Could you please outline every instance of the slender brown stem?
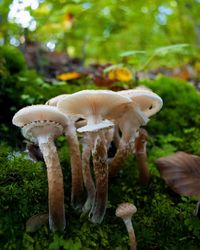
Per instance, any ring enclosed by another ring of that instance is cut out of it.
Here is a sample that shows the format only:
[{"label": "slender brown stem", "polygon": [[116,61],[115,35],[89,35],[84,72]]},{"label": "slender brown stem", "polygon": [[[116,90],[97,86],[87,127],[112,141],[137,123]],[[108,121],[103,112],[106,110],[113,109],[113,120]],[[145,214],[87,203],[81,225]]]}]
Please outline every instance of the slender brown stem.
[{"label": "slender brown stem", "polygon": [[116,153],[114,157],[113,157],[109,163],[109,177],[112,177],[116,175],[122,167],[124,162],[126,159],[128,155],[132,150],[133,146],[131,140],[129,143],[125,143],[121,141]]},{"label": "slender brown stem", "polygon": [[94,149],[92,152],[93,158],[93,164],[95,177],[96,185],[96,193],[95,202],[89,215],[89,219],[94,223],[101,223],[104,217],[104,216],[106,209],[107,202],[108,196],[108,175],[107,154],[107,149],[105,145],[104,135],[101,133],[97,136]]},{"label": "slender brown stem", "polygon": [[136,138],[135,145],[135,150],[136,158],[138,163],[139,173],[139,182],[143,185],[144,185],[148,184],[150,177],[150,175],[147,161],[146,146],[146,141],[148,137],[147,131],[143,129],[140,129],[139,136],[140,137]]},{"label": "slender brown stem", "polygon": [[56,148],[52,139],[48,138],[47,140],[39,140],[39,146],[44,158],[45,163],[47,168],[48,186],[49,198],[48,196],[49,204],[49,225],[51,230],[56,231],[64,231],[66,223],[65,220],[64,199],[64,195],[63,178],[62,171]]},{"label": "slender brown stem", "polygon": [[139,182],[143,185],[144,185],[148,184],[150,177],[150,175],[148,166],[146,153],[136,153],[136,158],[138,163],[139,171]]},{"label": "slender brown stem", "polygon": [[114,130],[113,140],[116,147],[118,148],[120,144],[120,138],[119,129],[117,125],[115,125]]},{"label": "slender brown stem", "polygon": [[80,151],[79,144],[74,124],[69,124],[68,129],[67,127],[66,135],[69,146],[70,159],[71,167],[72,188],[71,193],[71,202],[73,207],[78,210],[81,210],[83,206],[85,199],[85,195],[83,182],[82,169],[82,164]]},{"label": "slender brown stem", "polygon": [[91,174],[90,165],[90,156],[91,152],[88,139],[87,136],[85,136],[83,144],[82,153],[82,167],[83,179],[84,183],[87,193],[87,198],[82,210],[84,214],[88,212],[93,205],[95,201],[95,194],[96,192],[94,182]]}]

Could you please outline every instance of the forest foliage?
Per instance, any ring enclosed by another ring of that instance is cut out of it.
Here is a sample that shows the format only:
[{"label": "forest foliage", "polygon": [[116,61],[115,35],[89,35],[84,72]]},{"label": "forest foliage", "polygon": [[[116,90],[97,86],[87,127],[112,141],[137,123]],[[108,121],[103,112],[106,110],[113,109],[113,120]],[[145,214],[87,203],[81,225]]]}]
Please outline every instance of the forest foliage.
[{"label": "forest foliage", "polygon": [[185,0],[179,1],[173,0],[151,1],[134,1],[122,0],[118,1],[114,0],[105,0],[96,2],[92,0],[85,1],[79,0],[60,0],[56,1],[52,0],[42,0],[26,1],[26,4],[20,4],[20,1],[3,0],[0,4],[2,10],[0,14],[0,37],[1,43],[8,44],[18,45],[25,42],[25,39],[36,42],[41,43],[49,48],[64,51],[71,56],[89,60],[90,61],[119,61],[121,53],[133,50],[147,50],[150,54],[155,48],[166,46],[173,44],[184,43],[189,44],[198,49],[200,45],[199,16],[200,5],[199,0]]}]

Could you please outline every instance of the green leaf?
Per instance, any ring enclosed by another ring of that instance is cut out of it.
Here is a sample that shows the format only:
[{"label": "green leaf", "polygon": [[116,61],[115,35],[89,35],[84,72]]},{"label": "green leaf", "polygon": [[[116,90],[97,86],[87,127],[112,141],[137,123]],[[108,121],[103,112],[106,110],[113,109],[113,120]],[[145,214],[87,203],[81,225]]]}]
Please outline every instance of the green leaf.
[{"label": "green leaf", "polygon": [[191,46],[188,44],[174,44],[176,45],[172,45],[158,48],[154,51],[155,55],[161,56],[165,56],[169,53],[178,53],[182,54]]},{"label": "green leaf", "polygon": [[123,67],[123,66],[122,62],[121,64],[118,64],[112,65],[104,69],[103,71],[105,74],[112,70],[117,69]]},{"label": "green leaf", "polygon": [[134,51],[130,51],[122,52],[120,55],[120,57],[137,56],[140,55],[138,56],[146,54],[146,52],[142,50],[136,50]]}]

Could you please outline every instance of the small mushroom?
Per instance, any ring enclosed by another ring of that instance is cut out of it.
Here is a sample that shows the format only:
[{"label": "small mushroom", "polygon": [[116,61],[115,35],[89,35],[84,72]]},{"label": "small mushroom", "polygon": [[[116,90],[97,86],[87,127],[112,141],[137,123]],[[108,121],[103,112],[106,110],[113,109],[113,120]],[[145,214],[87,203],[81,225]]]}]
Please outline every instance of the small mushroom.
[{"label": "small mushroom", "polygon": [[[78,210],[81,210],[84,204],[85,196],[83,181],[82,168],[81,155],[76,130],[76,121],[79,119],[76,117],[68,115],[70,114],[63,113],[64,116],[65,114],[66,120],[66,124],[64,132],[65,136],[66,136],[69,147],[70,158],[71,168],[72,190],[71,191],[71,203],[74,208]],[[58,103],[63,100],[70,95],[68,94],[64,94],[55,97],[49,100],[48,100],[47,104],[51,106],[56,106],[57,108]]]},{"label": "small mushroom", "polygon": [[138,88],[133,89],[118,91],[119,94],[130,98],[131,100],[139,105],[141,111],[144,112],[147,117],[149,117],[155,114],[162,108],[163,104],[163,102],[161,98],[155,93],[150,89],[143,86],[136,87]]},{"label": "small mushroom", "polygon": [[128,232],[130,244],[130,250],[136,250],[136,240],[135,233],[133,228],[131,218],[132,220],[133,213],[134,215],[137,211],[137,209],[133,204],[129,203],[121,203],[117,208],[115,213],[117,217],[119,217],[124,221],[126,228]]},{"label": "small mushroom", "polygon": [[63,100],[58,103],[58,108],[63,112],[68,114],[75,115],[81,117],[87,121],[87,125],[78,129],[77,132],[88,133],[90,138],[91,148],[93,159],[93,163],[96,186],[96,194],[95,201],[89,215],[90,220],[94,223],[100,223],[103,219],[105,213],[107,201],[108,183],[108,175],[107,154],[107,150],[105,136],[104,131],[114,126],[112,122],[105,119],[107,115],[113,108],[122,105],[120,104],[131,102],[129,98],[124,97],[112,91],[100,90],[83,90],[75,93],[67,97]]},{"label": "small mushroom", "polygon": [[[129,153],[133,151],[135,140],[135,139],[138,135],[138,131],[140,127],[140,126],[144,125],[148,122],[148,118],[146,116],[135,103],[129,103],[122,106],[121,107],[121,111],[118,107],[118,110],[114,111],[112,115],[114,118],[122,133],[122,136],[116,153],[112,160],[110,160],[109,165],[109,175],[110,177],[114,176],[118,172],[121,167],[123,162],[126,158]],[[114,117],[114,114],[117,114],[117,117]]]},{"label": "small mushroom", "polygon": [[148,184],[150,177],[150,175],[147,160],[146,146],[147,142],[148,134],[146,130],[142,128],[140,128],[139,131],[139,136],[136,138],[135,143],[135,153],[138,164],[139,170],[139,182],[143,185],[144,185]]},{"label": "small mushroom", "polygon": [[[157,112],[162,108],[163,103],[161,98],[156,94],[149,89],[142,87],[137,87],[139,88],[129,90],[117,91],[120,95],[128,97],[132,100],[132,104],[128,104],[121,109],[122,114],[120,118],[118,118],[117,122],[119,127],[122,132],[122,137],[116,154],[110,163],[109,170],[109,176],[114,176],[118,172],[121,167],[123,162],[126,158],[129,152],[133,150],[135,138],[139,135],[136,133],[141,125],[145,125],[148,121],[148,118]],[[118,109],[118,114],[120,112]]]},{"label": "small mushroom", "polygon": [[56,231],[63,231],[65,227],[66,222],[65,221],[64,198],[63,177],[59,159],[56,148],[54,143],[54,139],[61,135],[63,132],[65,124],[65,116],[54,107],[46,106],[48,105],[32,105],[24,108],[18,111],[14,116],[12,121],[14,125],[22,128],[22,133],[25,138],[36,144],[38,144],[43,156],[47,169],[48,182],[49,196],[49,225],[51,230]]}]

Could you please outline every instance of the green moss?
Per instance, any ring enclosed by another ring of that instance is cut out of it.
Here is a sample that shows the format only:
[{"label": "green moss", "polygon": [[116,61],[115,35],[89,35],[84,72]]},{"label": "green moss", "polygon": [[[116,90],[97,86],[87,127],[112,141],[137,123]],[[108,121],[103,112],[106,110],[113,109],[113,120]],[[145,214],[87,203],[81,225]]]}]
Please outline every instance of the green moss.
[{"label": "green moss", "polygon": [[[148,152],[148,161],[152,177],[149,186],[140,186],[137,179],[138,175],[137,166],[134,156],[130,156],[125,163],[123,168],[114,179],[110,180],[109,191],[109,202],[104,221],[101,225],[95,225],[89,222],[87,218],[74,211],[70,204],[70,193],[71,179],[70,174],[69,151],[64,137],[60,137],[56,143],[58,148],[64,175],[65,191],[65,204],[67,223],[66,232],[62,235],[53,234],[49,231],[48,226],[44,226],[35,233],[29,233],[25,231],[25,224],[28,218],[34,214],[47,211],[47,181],[45,169],[43,163],[34,163],[27,159],[26,155],[16,152],[12,148],[1,144],[0,157],[1,166],[0,177],[0,236],[1,240],[0,249],[24,249],[45,250],[49,249],[92,250],[128,250],[128,236],[123,222],[115,216],[115,209],[120,202],[134,202],[138,209],[133,221],[139,250],[153,250],[157,249],[168,250],[190,249],[195,250],[200,249],[199,219],[193,215],[196,204],[196,199],[181,197],[170,190],[161,178],[155,164],[155,159],[162,156],[168,155],[179,150],[183,150],[195,154],[200,154],[199,140],[200,136],[200,116],[199,112],[200,98],[199,94],[190,84],[174,79],[161,77],[153,81],[144,81],[143,84],[151,88],[163,98],[164,103],[163,108],[159,113],[152,117],[147,127],[150,137],[147,148]],[[25,88],[23,94],[28,95],[21,103],[25,101],[30,102],[42,101],[65,91],[73,92],[87,86],[71,86],[67,84],[53,85],[47,85],[39,77],[36,83],[30,78],[37,79],[36,73],[23,71],[18,82],[20,88]],[[4,130],[5,135],[11,131]],[[21,142],[15,141],[16,146]],[[31,83],[29,87],[27,78]]]},{"label": "green moss", "polygon": [[10,244],[12,245],[15,241],[15,248],[10,249],[20,249],[20,240],[22,237],[22,233],[25,229],[25,223],[28,218],[35,213],[43,211],[47,211],[47,187],[46,172],[42,164],[38,163],[37,164],[27,159],[27,157],[19,152],[9,152],[9,148],[4,145],[0,145],[1,150],[0,157],[1,164],[0,179],[0,230],[1,239],[0,246],[1,249],[9,249]]}]

